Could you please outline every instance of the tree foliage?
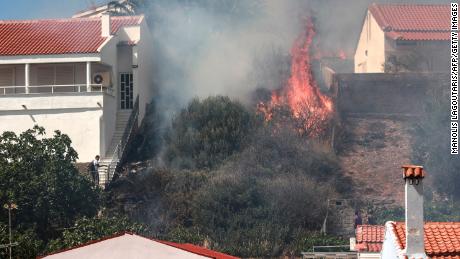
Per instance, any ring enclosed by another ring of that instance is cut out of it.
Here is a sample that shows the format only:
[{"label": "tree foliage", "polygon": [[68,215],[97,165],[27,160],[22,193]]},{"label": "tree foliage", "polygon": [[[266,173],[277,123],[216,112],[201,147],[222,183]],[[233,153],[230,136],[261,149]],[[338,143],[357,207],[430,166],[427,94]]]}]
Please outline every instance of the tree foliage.
[{"label": "tree foliage", "polygon": [[186,108],[181,110],[180,112],[173,120],[171,129],[166,138],[167,148],[166,155],[166,159],[172,167],[193,169],[212,168],[235,152],[241,150],[248,135],[253,125],[253,120],[249,112],[239,103],[231,100],[227,97],[217,96],[215,97],[209,97],[201,101],[197,99],[192,100]]},{"label": "tree foliage", "polygon": [[99,239],[116,234],[126,232],[141,234],[147,231],[147,227],[140,224],[131,222],[126,216],[115,216],[113,217],[102,217],[100,218],[96,217],[90,218],[84,217],[79,219],[75,222],[74,226],[63,231],[61,237],[53,240],[49,242],[47,250],[51,252],[80,245],[90,241]]},{"label": "tree foliage", "polygon": [[[35,258],[37,254],[41,252],[43,248],[43,242],[36,234],[33,228],[21,230],[12,229],[12,239],[13,243],[17,242],[19,245],[12,247],[12,257],[16,259]],[[9,237],[8,224],[4,224],[3,222],[0,222],[0,244],[9,244]],[[9,258],[8,249],[0,249],[0,258]]]},{"label": "tree foliage", "polygon": [[[79,174],[75,166],[77,154],[71,145],[71,139],[57,130],[52,137],[47,137],[44,128],[36,126],[18,135],[12,132],[4,132],[0,137],[0,204],[13,203],[17,204],[18,208],[12,211],[13,238],[21,244],[13,249],[16,258],[34,258],[37,251],[41,250],[48,240],[57,235],[62,229],[72,225],[77,218],[84,216],[93,216],[97,211],[99,204],[99,193],[93,189],[89,180]],[[3,244],[8,235],[3,226],[8,226],[8,211],[3,208],[0,212],[0,238]]]}]

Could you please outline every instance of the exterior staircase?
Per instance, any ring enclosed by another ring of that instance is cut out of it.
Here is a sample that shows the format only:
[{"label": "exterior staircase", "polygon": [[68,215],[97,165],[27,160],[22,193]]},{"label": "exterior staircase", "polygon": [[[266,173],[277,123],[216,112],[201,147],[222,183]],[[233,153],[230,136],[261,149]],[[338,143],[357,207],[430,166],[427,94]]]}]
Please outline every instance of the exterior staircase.
[{"label": "exterior staircase", "polygon": [[112,138],[111,143],[106,153],[102,158],[100,163],[102,165],[99,169],[99,185],[103,188],[112,180],[115,173],[123,159],[126,147],[137,125],[138,113],[138,97],[132,110],[120,110],[117,112],[116,123],[116,127]]}]

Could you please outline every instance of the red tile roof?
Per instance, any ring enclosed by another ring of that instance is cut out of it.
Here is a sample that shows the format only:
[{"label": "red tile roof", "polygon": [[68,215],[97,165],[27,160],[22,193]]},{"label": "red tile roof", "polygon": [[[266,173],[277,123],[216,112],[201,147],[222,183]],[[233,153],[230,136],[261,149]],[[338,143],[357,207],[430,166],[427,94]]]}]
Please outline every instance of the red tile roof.
[{"label": "red tile roof", "polygon": [[384,226],[376,225],[358,225],[356,229],[356,241],[357,245],[356,246],[357,250],[363,252],[363,251],[372,252],[380,252],[383,244],[385,228]]},{"label": "red tile roof", "polygon": [[[426,222],[424,226],[425,238],[425,250],[427,255],[431,258],[460,258],[460,222]],[[405,230],[405,222],[391,222],[392,226],[393,232],[397,238],[398,245],[399,245],[401,250],[405,248],[406,243]]]},{"label": "red tile roof", "polygon": [[379,25],[385,32],[386,36],[392,39],[407,40],[450,40],[450,5],[434,5],[412,4],[374,4],[369,7],[369,10]]},{"label": "red tile roof", "polygon": [[412,179],[419,178],[423,178],[425,177],[425,173],[422,166],[412,165],[404,165],[402,166],[403,170],[403,178],[414,178]]},{"label": "red tile roof", "polygon": [[[0,56],[27,55],[67,54],[86,53],[97,53],[99,48],[107,38],[101,36],[101,18],[70,18],[68,19],[36,20],[0,21]],[[117,17],[111,17],[111,30],[114,35],[122,26],[138,25],[142,22],[143,16],[121,16]]]},{"label": "red tile roof", "polygon": [[176,243],[164,241],[158,241],[157,239],[157,241],[167,245],[181,249],[190,252],[200,255],[205,256],[212,258],[219,259],[238,259],[238,257],[231,256],[226,254],[207,249],[207,248],[200,247],[192,244],[187,243],[183,244]]}]

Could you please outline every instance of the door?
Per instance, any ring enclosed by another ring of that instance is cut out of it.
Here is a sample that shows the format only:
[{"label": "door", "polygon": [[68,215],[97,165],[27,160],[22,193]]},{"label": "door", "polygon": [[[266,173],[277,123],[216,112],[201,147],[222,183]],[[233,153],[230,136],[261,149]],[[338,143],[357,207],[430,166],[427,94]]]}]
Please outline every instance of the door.
[{"label": "door", "polygon": [[133,107],[133,74],[131,73],[121,73],[120,76],[120,105],[121,109],[132,109]]}]

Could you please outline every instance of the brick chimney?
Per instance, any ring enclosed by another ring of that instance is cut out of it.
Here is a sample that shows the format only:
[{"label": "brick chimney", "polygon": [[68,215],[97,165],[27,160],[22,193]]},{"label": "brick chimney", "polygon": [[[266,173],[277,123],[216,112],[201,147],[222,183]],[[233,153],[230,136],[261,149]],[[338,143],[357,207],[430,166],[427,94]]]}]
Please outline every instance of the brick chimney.
[{"label": "brick chimney", "polygon": [[110,13],[108,12],[103,12],[101,16],[101,36],[104,37],[109,37],[111,34],[111,30]]},{"label": "brick chimney", "polygon": [[406,242],[405,255],[409,258],[426,258],[424,243],[424,226],[423,203],[423,180],[425,176],[425,173],[422,166],[410,165],[403,165],[403,178],[405,182],[405,218]]}]

